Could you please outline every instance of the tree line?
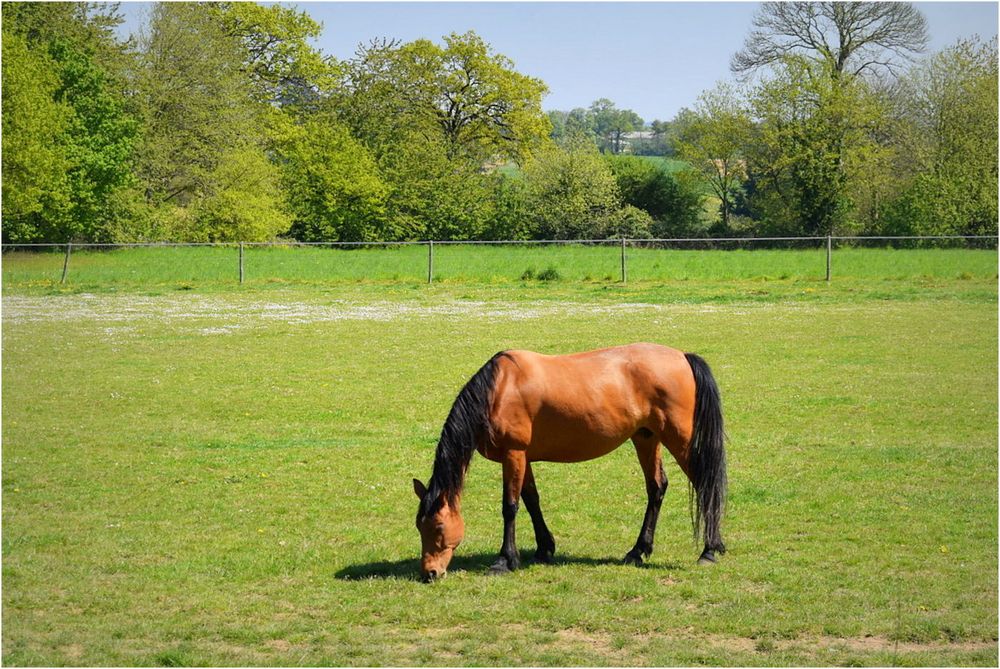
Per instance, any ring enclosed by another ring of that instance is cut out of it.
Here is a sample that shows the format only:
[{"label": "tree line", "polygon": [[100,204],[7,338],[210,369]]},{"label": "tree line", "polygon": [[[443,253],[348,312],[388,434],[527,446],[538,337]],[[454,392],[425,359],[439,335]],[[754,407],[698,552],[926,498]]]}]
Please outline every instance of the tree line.
[{"label": "tree line", "polygon": [[674,121],[678,153],[703,173],[720,205],[716,229],[732,234],[997,234],[997,160],[997,38],[985,43],[976,38],[961,41],[922,59],[928,38],[924,16],[908,3],[850,2],[818,3],[763,3],[743,48],[732,57],[731,68],[739,77],[737,84],[722,83],[702,94],[693,109],[684,109]]},{"label": "tree line", "polygon": [[[718,85],[670,121],[649,123],[605,98],[572,112],[542,111],[546,83],[517,71],[513,63],[473,32],[447,35],[441,42],[373,39],[342,62],[324,55],[309,44],[322,30],[305,12],[279,5],[219,2],[153,4],[147,26],[133,39],[118,38],[119,7],[100,3],[3,3],[3,242],[253,241],[285,238],[309,241],[513,239],[843,233],[996,233],[997,214],[997,42],[964,41],[917,61],[927,39],[922,17],[911,5],[878,3],[764,3],[744,48],[732,58],[739,83]],[[672,155],[691,167],[674,172],[632,153]]]}]

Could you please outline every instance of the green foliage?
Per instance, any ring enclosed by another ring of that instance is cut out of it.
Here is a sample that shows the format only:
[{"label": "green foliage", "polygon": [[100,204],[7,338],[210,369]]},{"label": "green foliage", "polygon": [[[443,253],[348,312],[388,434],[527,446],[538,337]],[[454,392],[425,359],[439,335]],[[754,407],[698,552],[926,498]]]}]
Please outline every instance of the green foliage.
[{"label": "green foliage", "polygon": [[858,166],[878,155],[879,148],[874,137],[866,130],[885,113],[878,100],[864,80],[857,78],[831,78],[822,67],[805,58],[786,58],[774,77],[757,88],[752,101],[755,115],[760,119],[757,136],[748,156],[751,171],[755,172],[757,193],[753,205],[775,232],[783,230],[807,234],[825,234],[851,231],[854,205],[851,195],[849,165]]},{"label": "green foliage", "polygon": [[389,239],[468,239],[480,237],[492,216],[492,178],[478,170],[476,164],[458,157],[449,157],[447,146],[443,141],[431,141],[414,132],[396,146],[396,150],[383,155],[379,161],[379,169],[389,190],[387,209]]},{"label": "green foliage", "polygon": [[125,83],[116,68],[122,53],[110,30],[119,20],[112,9],[108,15],[86,5],[26,3],[4,8],[4,238],[13,241],[58,241],[109,238],[107,232],[117,218],[128,215],[132,208],[120,193],[134,187],[133,159],[138,127],[124,96]]},{"label": "green foliage", "polygon": [[[899,72],[893,55],[920,50],[926,37],[923,19],[913,6],[793,3],[761,7],[751,39],[733,61],[737,71],[770,70],[747,96],[721,84],[671,122],[652,122],[653,139],[629,143],[624,134],[644,127],[638,115],[602,97],[587,108],[542,113],[545,83],[515,70],[514,63],[473,32],[453,33],[436,42],[376,39],[339,64],[312,46],[322,27],[305,12],[281,5],[229,2],[155,4],[138,40],[121,41],[115,30],[122,20],[115,4],[22,2],[3,4],[3,241],[264,240],[288,233],[309,240],[385,240],[765,234],[884,233],[988,233],[997,230],[997,43],[960,42],[893,81],[872,76]],[[682,158],[660,172],[626,160],[601,163],[597,153],[675,152]],[[673,169],[690,163],[697,173]]]},{"label": "green foliage", "polygon": [[723,83],[701,95],[693,111],[679,118],[675,145],[678,156],[689,162],[699,170],[720,201],[721,227],[724,231],[730,228],[729,219],[734,199],[738,197],[747,176],[746,165],[746,155],[753,133],[753,122],[737,90]]},{"label": "green foliage", "polygon": [[315,105],[320,90],[329,90],[339,72],[331,57],[325,57],[308,43],[321,35],[321,25],[312,19],[306,12],[276,4],[265,6],[252,2],[220,2],[211,6],[224,33],[238,40],[241,45],[242,70],[249,77],[255,100],[284,105]]},{"label": "green foliage", "polygon": [[[918,7],[907,3],[795,3],[762,4],[744,48],[733,57],[732,68],[738,72],[770,71],[751,94],[750,109],[756,123],[746,148],[746,195],[734,190],[732,203],[740,219],[733,232],[761,234],[951,233],[996,230],[997,134],[996,48],[962,43],[903,74],[903,60],[923,50],[927,41],[926,23]],[[724,144],[704,152],[703,159],[720,164],[728,152]],[[737,127],[719,137],[723,142],[746,135]],[[715,190],[727,210],[727,188],[716,183]],[[740,105],[734,106],[731,118],[745,113]]]},{"label": "green foliage", "polygon": [[895,234],[996,234],[998,217],[996,185],[998,177],[997,134],[997,43],[995,39],[985,44],[975,41],[962,41],[946,49],[913,70],[902,82],[898,94],[905,119],[899,132],[901,151],[907,162],[901,166],[906,182],[900,196],[886,205],[882,230]]},{"label": "green foliage", "polygon": [[616,234],[619,222],[620,196],[613,174],[594,146],[587,141],[579,140],[564,148],[552,148],[542,153],[526,166],[524,176],[529,206],[537,233],[543,238],[561,239],[582,238],[602,238]]},{"label": "green foliage", "polygon": [[561,277],[557,269],[553,267],[549,267],[537,274],[537,279],[541,281],[558,281]]},{"label": "green foliage", "polygon": [[574,142],[581,138],[593,140],[596,139],[596,130],[594,126],[594,120],[591,114],[585,108],[576,108],[567,113],[564,132],[561,140],[564,145],[568,142]]},{"label": "green foliage", "polygon": [[183,237],[195,241],[249,241],[270,240],[289,229],[291,221],[283,206],[278,172],[262,151],[252,145],[234,147],[221,155],[210,176],[213,188],[179,214],[182,221],[192,226],[186,229],[179,226],[176,231]]},{"label": "green foliage", "polygon": [[[550,125],[539,104],[546,87],[538,80],[515,72],[512,61],[497,53],[474,32],[446,36],[443,47],[425,39],[403,44],[378,40],[361,49],[356,58],[344,64],[344,84],[334,97],[337,112],[375,157],[381,175],[390,192],[386,207],[388,239],[471,239],[502,234],[530,235],[519,206],[521,189],[489,174],[494,166],[509,160],[524,161],[546,144]],[[496,205],[514,208],[501,212]]]},{"label": "green foliage", "polygon": [[51,50],[60,67],[60,79],[63,83],[56,96],[67,103],[74,111],[67,132],[67,156],[72,165],[67,175],[70,185],[72,207],[67,212],[66,231],[71,238],[107,241],[113,220],[132,216],[134,209],[129,203],[115,197],[122,192],[133,193],[136,184],[133,168],[139,129],[138,119],[132,114],[121,91],[91,57],[65,42],[56,42]]},{"label": "green foliage", "polygon": [[656,120],[651,127],[654,136],[652,140],[643,140],[640,145],[635,143],[626,147],[625,134],[633,131],[642,130],[644,126],[643,120],[632,110],[617,108],[614,102],[606,98],[601,98],[593,102],[589,108],[576,108],[568,112],[556,110],[547,113],[552,125],[551,137],[556,143],[565,146],[577,141],[586,140],[594,142],[602,152],[621,154],[627,149],[634,152],[652,155],[664,155],[667,151],[665,133],[668,124]]},{"label": "green foliage", "polygon": [[559,281],[562,277],[558,270],[554,266],[550,266],[545,269],[537,272],[533,267],[527,268],[519,277],[521,281],[531,281],[536,280],[545,282],[554,281]]},{"label": "green foliage", "polygon": [[703,231],[699,223],[699,213],[702,197],[691,179],[680,175],[672,175],[649,160],[632,156],[606,156],[607,163],[615,179],[625,205],[646,214],[648,221],[636,220],[632,227],[626,226],[625,236],[635,238],[652,236],[661,237],[677,237],[696,236]]},{"label": "green foliage", "polygon": [[521,175],[511,176],[496,171],[491,178],[492,214],[482,234],[482,239],[497,240],[525,240],[537,237],[527,199],[525,183]]},{"label": "green foliage", "polygon": [[220,240],[239,239],[249,241],[268,239],[287,230],[289,222],[278,186],[279,173],[265,152],[269,140],[264,123],[267,115],[264,105],[254,101],[254,85],[244,70],[242,43],[227,33],[210,5],[164,3],[154,6],[149,35],[144,44],[140,88],[145,124],[139,172],[146,186],[148,204],[155,210],[154,217],[162,223],[156,227],[171,238]]},{"label": "green foliage", "polygon": [[593,102],[588,111],[591,126],[594,132],[599,139],[601,149],[617,154],[623,151],[623,134],[640,129],[643,125],[643,121],[633,110],[618,109],[612,101],[606,98],[602,98]]},{"label": "green foliage", "polygon": [[312,118],[295,130],[282,147],[282,177],[289,210],[293,213],[292,236],[301,241],[359,241],[391,238],[385,227],[388,189],[381,179],[375,162],[365,147],[351,136],[346,127],[329,118]]},{"label": "green foliage", "polygon": [[[54,61],[44,52],[31,48],[26,37],[11,31],[11,19],[5,18],[3,26],[2,92],[3,96],[2,136],[4,241],[27,242],[52,239],[61,232],[53,223],[60,220],[69,203],[69,188],[67,177],[69,161],[61,141],[65,134],[72,112],[68,105],[55,99],[59,81]],[[4,5],[4,16],[10,5]]]},{"label": "green foliage", "polygon": [[543,143],[551,129],[548,118],[541,110],[541,98],[548,89],[540,80],[518,73],[509,58],[495,52],[481,37],[470,31],[464,34],[452,33],[444,38],[444,47],[424,39],[400,45],[394,42],[377,41],[360,50],[356,58],[345,64],[345,81],[339,105],[354,131],[372,145],[378,155],[393,150],[403,137],[412,142],[422,133],[432,142],[443,142],[446,158],[469,160],[479,164],[493,159],[524,161]]},{"label": "green foliage", "polygon": [[614,216],[609,224],[608,237],[639,239],[648,238],[654,235],[654,229],[658,222],[645,210],[626,203]]}]

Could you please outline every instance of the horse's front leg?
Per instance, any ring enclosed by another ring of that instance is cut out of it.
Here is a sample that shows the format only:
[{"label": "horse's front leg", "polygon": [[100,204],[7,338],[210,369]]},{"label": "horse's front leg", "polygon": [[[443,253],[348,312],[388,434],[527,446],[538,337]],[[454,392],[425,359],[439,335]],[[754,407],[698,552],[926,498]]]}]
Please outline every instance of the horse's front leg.
[{"label": "horse's front leg", "polygon": [[490,568],[493,573],[502,573],[516,569],[521,565],[515,539],[515,520],[519,505],[518,501],[520,497],[527,467],[527,460],[524,450],[507,448],[504,452],[502,464],[503,470],[503,481],[502,514],[504,522],[504,533],[499,560]]}]

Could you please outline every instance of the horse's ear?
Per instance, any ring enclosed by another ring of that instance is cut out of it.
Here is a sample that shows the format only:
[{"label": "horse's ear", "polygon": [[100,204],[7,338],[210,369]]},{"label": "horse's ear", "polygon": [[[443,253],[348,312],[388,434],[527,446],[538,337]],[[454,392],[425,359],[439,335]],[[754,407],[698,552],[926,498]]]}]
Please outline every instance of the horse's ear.
[{"label": "horse's ear", "polygon": [[418,498],[422,499],[426,494],[427,490],[423,483],[414,477],[413,482],[413,489]]}]

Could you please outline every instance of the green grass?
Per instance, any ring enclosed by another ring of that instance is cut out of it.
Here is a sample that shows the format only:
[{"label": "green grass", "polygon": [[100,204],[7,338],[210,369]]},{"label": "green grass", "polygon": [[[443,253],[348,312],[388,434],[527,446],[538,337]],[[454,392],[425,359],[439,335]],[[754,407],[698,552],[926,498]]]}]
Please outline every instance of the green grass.
[{"label": "green grass", "polygon": [[[64,257],[63,253],[7,253],[3,260],[3,283],[6,291],[97,290],[230,287],[239,281],[238,249],[231,247],[159,247],[104,251],[73,251],[65,286],[60,284]],[[560,245],[438,245],[434,247],[433,270],[435,281],[497,284],[512,283],[553,270],[561,280],[606,283],[621,279],[621,251],[616,244],[596,246]],[[428,269],[428,247],[411,246],[346,250],[310,247],[246,247],[244,258],[245,281],[251,286],[362,281],[425,283]],[[633,282],[758,280],[820,280],[826,276],[826,251],[817,244],[810,249],[788,250],[767,249],[722,251],[628,248],[626,254],[628,279]],[[836,280],[992,279],[997,276],[997,251],[944,249],[910,250],[844,248],[833,251],[833,275]]]},{"label": "green grass", "polygon": [[641,156],[639,157],[655,165],[670,174],[691,169],[691,164],[683,160],[669,157],[655,156]]},{"label": "green grass", "polygon": [[[294,287],[261,283],[235,289],[223,279],[179,278],[197,282],[191,291],[142,289],[151,276],[128,277],[103,293],[51,295],[25,278],[11,282],[6,258],[3,320],[3,660],[5,665],[813,665],[997,665],[997,300],[994,257],[977,271],[973,253],[937,278],[767,281],[567,282],[322,283],[314,276]],[[700,353],[711,363],[721,386],[729,433],[730,495],[725,534],[730,550],[714,568],[698,568],[688,520],[687,491],[674,462],[651,563],[642,570],[617,564],[638,533],[645,502],[641,473],[629,447],[581,465],[539,464],[536,470],[544,512],[558,544],[555,566],[531,565],[532,537],[526,513],[517,522],[526,568],[505,578],[485,575],[501,543],[500,468],[476,457],[463,501],[468,532],[446,580],[430,586],[419,584],[412,476],[427,479],[440,426],[458,389],[490,354],[506,347],[565,352],[649,339]],[[986,278],[955,279],[957,271],[981,272]]]}]

